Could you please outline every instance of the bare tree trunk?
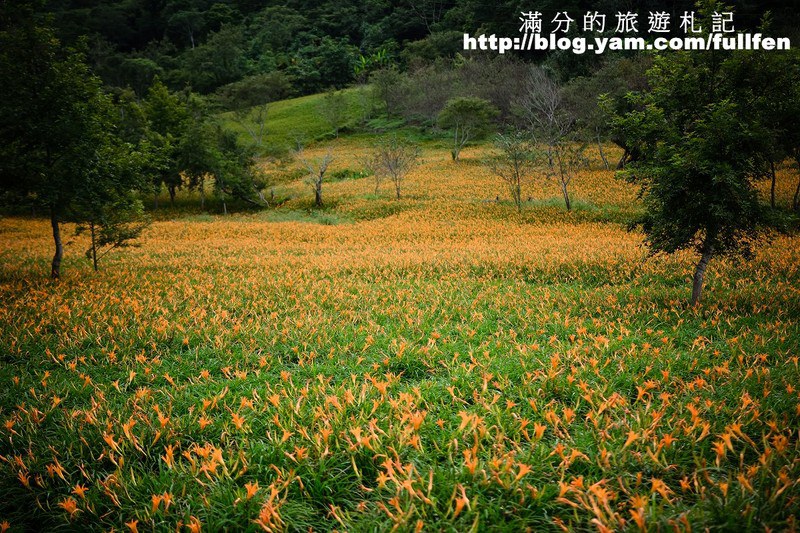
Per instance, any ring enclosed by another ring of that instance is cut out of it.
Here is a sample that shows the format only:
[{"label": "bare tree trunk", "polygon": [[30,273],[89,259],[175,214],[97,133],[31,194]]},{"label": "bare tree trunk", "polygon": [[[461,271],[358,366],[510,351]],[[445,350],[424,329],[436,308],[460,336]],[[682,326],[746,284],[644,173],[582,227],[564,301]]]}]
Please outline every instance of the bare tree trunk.
[{"label": "bare tree trunk", "polygon": [[701,258],[697,265],[693,279],[693,287],[691,301],[691,305],[694,306],[698,304],[701,298],[703,288],[704,278],[707,266],[713,254],[713,245],[708,243],[708,237],[706,237],[706,241],[704,244]]},{"label": "bare tree trunk", "polygon": [[625,148],[623,154],[620,159],[617,165],[617,170],[620,170],[624,168],[626,163],[629,156],[629,152],[627,148]]},{"label": "bare tree trunk", "polygon": [[51,205],[50,209],[51,221],[51,225],[55,246],[55,253],[52,260],[51,267],[51,278],[56,280],[60,278],[60,268],[63,256],[63,247],[58,218],[55,206]]},{"label": "bare tree trunk", "polygon": [[316,207],[323,207],[322,192],[322,181],[321,179],[316,182],[315,187],[315,203]]},{"label": "bare tree trunk", "polygon": [[204,178],[200,178],[199,189],[200,189],[201,201],[201,209],[204,210],[205,208],[205,192],[204,183],[205,179]]},{"label": "bare tree trunk", "polygon": [[771,181],[770,198],[770,207],[775,208],[776,183],[776,176],[775,163],[771,159],[770,164]]},{"label": "bare tree trunk", "polygon": [[567,186],[562,184],[562,191],[565,202],[566,209],[569,213],[571,210],[571,200],[568,191]]},{"label": "bare tree trunk", "polygon": [[565,203],[566,209],[569,213],[571,210],[571,203],[569,195],[568,188],[569,181],[565,173],[565,164],[566,164],[560,151],[557,151],[556,154],[558,159],[559,171],[559,184],[561,188]]},{"label": "bare tree trunk", "polygon": [[610,167],[609,163],[604,153],[602,146],[601,140],[599,134],[597,134],[596,139],[597,137],[597,142],[599,153],[600,156],[606,170],[608,170]]},{"label": "bare tree trunk", "polygon": [[[796,189],[793,198],[793,202],[792,206],[794,211],[800,210],[800,175],[798,175],[798,181]],[[799,172],[800,170],[800,156],[796,160],[798,167]]]},{"label": "bare tree trunk", "polygon": [[171,184],[168,186],[168,190],[170,198],[170,203],[171,207],[174,207],[175,203],[176,189],[175,185]]},{"label": "bare tree trunk", "polygon": [[92,222],[90,222],[91,246],[91,251],[93,266],[95,271],[98,272],[97,253],[97,249],[95,229],[95,224]]},{"label": "bare tree trunk", "polygon": [[400,180],[396,179],[394,180],[396,192],[396,199],[400,201],[401,195],[401,191]]}]

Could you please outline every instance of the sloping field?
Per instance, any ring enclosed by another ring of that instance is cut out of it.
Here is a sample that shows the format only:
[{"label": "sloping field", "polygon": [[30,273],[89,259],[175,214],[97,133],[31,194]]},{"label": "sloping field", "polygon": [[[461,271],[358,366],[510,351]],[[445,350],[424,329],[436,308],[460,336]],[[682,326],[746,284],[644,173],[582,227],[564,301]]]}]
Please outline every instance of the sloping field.
[{"label": "sloping field", "polygon": [[[194,217],[153,223],[137,247],[109,254],[96,274],[82,256],[83,236],[68,244],[63,281],[54,284],[45,278],[51,245],[45,220],[0,219],[0,519],[15,529],[124,530],[446,530],[609,530],[792,529],[800,506],[800,240],[777,235],[748,262],[712,261],[703,307],[687,307],[694,255],[647,258],[640,236],[621,227],[636,212],[635,193],[605,170],[583,170],[575,179],[576,210],[566,214],[553,183],[527,187],[524,211],[518,216],[499,183],[478,162],[484,150],[475,148],[454,165],[445,150],[428,149],[403,188],[404,199],[393,200],[387,183],[377,197],[370,177],[326,184],[324,212],[309,210],[310,189],[300,181],[279,186],[289,200],[281,209],[252,214]],[[334,144],[335,169],[355,169],[367,150],[362,140]],[[788,201],[794,177],[784,172],[779,187],[781,201]],[[308,151],[309,158],[323,155],[328,145]]]}]

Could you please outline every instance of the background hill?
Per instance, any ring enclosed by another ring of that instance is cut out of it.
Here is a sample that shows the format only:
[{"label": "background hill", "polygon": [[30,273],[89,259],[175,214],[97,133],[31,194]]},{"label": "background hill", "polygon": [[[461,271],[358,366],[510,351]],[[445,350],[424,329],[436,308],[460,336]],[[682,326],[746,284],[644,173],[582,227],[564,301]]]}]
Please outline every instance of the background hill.
[{"label": "background hill", "polygon": [[[42,9],[51,12],[60,36],[68,45],[86,36],[93,68],[110,87],[130,87],[142,96],[156,75],[175,91],[189,86],[195,91],[206,95],[246,80],[267,76],[273,85],[273,98],[304,95],[342,87],[367,77],[376,68],[396,65],[401,71],[440,59],[451,59],[461,51],[461,32],[514,36],[518,33],[520,12],[541,11],[546,29],[557,11],[567,11],[579,24],[585,11],[596,10],[612,19],[618,11],[628,12],[632,2],[617,0],[557,2],[550,0],[485,2],[474,0],[359,0],[266,2],[247,0],[49,0]],[[736,13],[736,29],[756,28],[764,12],[773,11],[772,28],[775,34],[797,38],[799,28],[797,2],[758,1],[730,1]],[[569,54],[524,54],[524,60],[550,61],[564,79],[591,73],[606,60],[590,54],[577,58]],[[670,12],[675,30],[681,13],[695,9],[694,2],[685,0],[669,1],[652,0],[636,4],[641,21],[646,21],[649,10]]]}]

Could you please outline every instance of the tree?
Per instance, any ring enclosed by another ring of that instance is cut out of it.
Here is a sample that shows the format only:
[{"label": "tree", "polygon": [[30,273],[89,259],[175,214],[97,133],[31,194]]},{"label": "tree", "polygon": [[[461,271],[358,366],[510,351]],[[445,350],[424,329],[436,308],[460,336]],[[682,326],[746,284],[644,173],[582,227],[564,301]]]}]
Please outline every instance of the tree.
[{"label": "tree", "polygon": [[[739,59],[731,64],[731,71],[725,75],[734,79],[753,80],[734,87],[734,101],[739,105],[753,110],[770,137],[768,151],[770,187],[770,207],[776,208],[777,166],[788,157],[800,162],[800,135],[797,125],[800,120],[800,57],[797,50],[776,52],[759,50],[744,54],[737,54]],[[791,207],[797,209],[797,191],[800,191],[800,181],[797,187]]]},{"label": "tree", "polygon": [[332,155],[329,151],[321,160],[314,162],[307,160],[300,153],[299,158],[308,171],[306,182],[313,188],[315,199],[314,205],[319,208],[323,207],[323,203],[322,192],[325,175],[330,164],[334,160]]},{"label": "tree", "polygon": [[607,117],[598,101],[598,95],[603,93],[602,89],[599,89],[596,78],[582,78],[574,79],[566,88],[565,98],[571,114],[575,117],[578,133],[585,142],[595,142],[600,158],[605,169],[610,170],[610,164],[603,148],[603,142],[607,132]]},{"label": "tree", "polygon": [[376,99],[383,103],[385,112],[390,117],[401,112],[405,99],[407,84],[407,77],[399,72],[396,68],[383,68],[373,72],[370,76],[370,81],[375,93]]},{"label": "tree", "polygon": [[438,119],[439,127],[453,130],[453,148],[451,155],[454,161],[458,160],[461,151],[468,141],[479,138],[486,133],[493,118],[500,113],[493,105],[484,99],[472,97],[458,97],[449,100],[439,114]]},{"label": "tree", "polygon": [[213,95],[215,102],[224,109],[237,110],[262,105],[291,96],[293,90],[290,78],[280,71],[275,71],[247,77],[239,81],[231,83],[219,88]]},{"label": "tree", "polygon": [[236,109],[233,113],[233,117],[236,123],[240,125],[247,133],[251,138],[253,147],[260,150],[263,145],[265,137],[267,133],[267,120],[269,108],[268,102],[255,106],[251,109],[245,108]]},{"label": "tree", "polygon": [[474,56],[454,62],[454,68],[458,77],[457,88],[462,94],[484,98],[500,110],[500,120],[504,122],[511,122],[515,101],[520,92],[520,80],[524,80],[528,72],[529,66],[525,63],[506,55],[499,55],[495,56],[482,54]]},{"label": "tree", "polygon": [[141,201],[133,195],[123,195],[112,201],[99,204],[93,204],[84,212],[76,229],[76,234],[88,232],[90,237],[90,245],[85,254],[92,263],[94,270],[98,272],[98,262],[100,258],[109,252],[117,248],[131,246],[134,239],[138,238],[150,222],[144,211]]},{"label": "tree", "polygon": [[447,3],[442,0],[412,0],[408,3],[414,13],[423,23],[430,34],[443,16],[446,11]]},{"label": "tree", "polygon": [[193,50],[196,45],[196,38],[205,24],[204,16],[202,12],[195,10],[189,10],[187,11],[178,11],[171,15],[168,21],[168,28],[173,31],[177,35],[185,35],[189,38],[189,42]]},{"label": "tree", "polygon": [[189,113],[185,102],[171,92],[157,77],[147,93],[142,105],[147,122],[146,128],[141,132],[149,156],[143,160],[145,174],[149,177],[153,185],[154,205],[158,206],[158,197],[163,183],[166,187],[169,193],[171,203],[173,206],[177,189],[181,187],[182,182],[177,163],[179,143],[187,128],[189,121]]},{"label": "tree", "polygon": [[743,84],[754,84],[751,88],[755,91],[768,90],[762,84],[771,82],[744,76],[732,76],[738,64],[747,57],[746,53],[715,52],[711,54],[675,52],[657,57],[649,75],[651,89],[632,98],[637,109],[614,119],[614,126],[624,130],[637,156],[622,175],[631,182],[639,185],[646,210],[639,222],[651,251],[671,253],[683,249],[694,249],[701,255],[694,272],[691,302],[695,306],[701,298],[706,268],[713,257],[724,254],[749,255],[763,228],[764,215],[756,189],[756,181],[769,174],[770,135],[764,129],[758,111],[737,105],[732,99]]},{"label": "tree", "polygon": [[266,203],[261,195],[259,186],[256,182],[257,169],[253,155],[252,150],[242,144],[235,133],[216,126],[216,133],[217,146],[214,154],[215,160],[213,166],[215,190],[223,204],[223,213],[227,215],[227,197],[233,197],[260,207]]},{"label": "tree", "polygon": [[217,155],[215,151],[215,141],[213,127],[202,117],[196,117],[181,138],[178,147],[177,165],[181,173],[185,176],[189,189],[199,191],[201,198],[201,209],[205,209],[205,191],[206,179],[209,174],[213,174],[217,161]]},{"label": "tree", "polygon": [[320,39],[315,37],[311,38],[308,43],[297,50],[287,71],[295,79],[295,83],[304,93],[318,92],[328,87],[343,88],[354,79],[354,67],[358,53],[358,49],[348,43],[346,39],[336,39],[326,36]]},{"label": "tree", "polygon": [[566,210],[571,211],[569,187],[580,163],[583,159],[583,151],[586,145],[576,144],[575,130],[576,120],[564,101],[562,87],[541,68],[537,66],[532,66],[522,95],[518,101],[531,133],[535,140],[545,145],[548,177],[556,180],[565,202]]},{"label": "tree", "polygon": [[627,145],[625,136],[620,131],[610,132],[608,126],[609,116],[625,113],[632,110],[631,103],[625,96],[632,91],[642,91],[647,89],[646,71],[650,68],[653,59],[648,55],[641,55],[630,58],[620,58],[612,59],[590,77],[582,77],[574,79],[564,88],[563,95],[568,111],[576,120],[576,124],[585,141],[597,143],[598,151],[605,167],[610,168],[602,143],[607,139],[613,142],[623,149],[623,153],[616,167],[620,170],[632,156]]},{"label": "tree", "polygon": [[131,88],[138,94],[143,94],[157,76],[163,75],[163,69],[155,62],[148,58],[122,56],[116,69],[121,82],[126,86]]},{"label": "tree", "polygon": [[390,63],[386,48],[385,47],[369,55],[360,54],[354,66],[354,74],[359,85],[365,84],[370,73],[371,72],[383,68]]},{"label": "tree", "polygon": [[159,205],[158,201],[162,188],[162,184],[165,184],[169,193],[171,205],[174,205],[176,191],[182,184],[181,177],[177,170],[176,158],[177,154],[177,146],[176,139],[171,134],[162,135],[150,129],[145,129],[139,141],[139,150],[145,155],[140,159],[142,176],[150,188],[153,194],[153,208],[158,209]]},{"label": "tree", "polygon": [[535,164],[535,149],[525,134],[521,132],[514,132],[507,135],[498,135],[495,144],[501,152],[488,160],[486,164],[492,172],[504,181],[519,212],[522,207],[522,184],[533,171]]},{"label": "tree", "polygon": [[240,26],[232,25],[223,25],[220,30],[211,34],[205,43],[184,52],[182,56],[183,66],[183,78],[196,90],[204,94],[212,91],[224,85],[240,80],[247,72],[244,50],[245,43],[243,30]]},{"label": "tree", "polygon": [[383,139],[376,144],[376,150],[366,164],[375,176],[375,194],[379,194],[379,189],[382,179],[387,178],[391,180],[395,188],[396,199],[401,199],[401,187],[405,178],[412,168],[417,164],[420,152],[418,147],[399,141],[395,136],[388,139]]},{"label": "tree", "polygon": [[[51,264],[51,278],[60,278],[63,249],[60,224],[67,220],[86,221],[86,205],[105,206],[124,199],[138,186],[130,145],[123,142],[115,132],[115,121],[118,117],[110,98],[102,92],[100,80],[90,73],[80,53],[73,49],[62,47],[49,27],[41,24],[32,5],[16,3],[3,3],[0,7],[0,80],[5,94],[0,101],[0,190],[9,198],[45,208],[49,211],[55,251]],[[97,205],[91,196],[96,193],[101,202]]]},{"label": "tree", "polygon": [[[437,121],[439,115],[451,99],[461,96],[478,97],[471,94],[464,94],[464,87],[457,71],[451,68],[442,68],[442,66],[433,64],[414,69],[407,77],[407,81],[402,89],[404,92],[401,113],[406,120],[423,124]],[[480,136],[487,131],[479,131]],[[493,113],[491,118],[495,117],[497,113]]]},{"label": "tree", "polygon": [[149,224],[149,218],[145,215],[142,203],[137,194],[144,187],[144,180],[142,175],[143,161],[152,154],[134,149],[129,145],[112,139],[107,142],[99,144],[94,155],[96,160],[92,166],[85,170],[89,173],[86,178],[77,184],[73,202],[66,216],[67,220],[77,223],[76,234],[88,232],[90,237],[90,245],[86,252],[86,256],[92,263],[94,270],[98,271],[98,259],[114,249],[129,246]]},{"label": "tree", "polygon": [[551,175],[554,175],[565,203],[566,210],[571,212],[571,200],[569,188],[573,179],[577,173],[578,168],[588,163],[584,153],[586,146],[587,145],[564,139],[553,147],[552,153],[553,157],[548,157],[548,161]]},{"label": "tree", "polygon": [[348,109],[348,101],[346,95],[340,91],[332,89],[323,96],[318,106],[318,111],[322,118],[327,122],[334,134],[338,139],[339,131],[345,120]]}]

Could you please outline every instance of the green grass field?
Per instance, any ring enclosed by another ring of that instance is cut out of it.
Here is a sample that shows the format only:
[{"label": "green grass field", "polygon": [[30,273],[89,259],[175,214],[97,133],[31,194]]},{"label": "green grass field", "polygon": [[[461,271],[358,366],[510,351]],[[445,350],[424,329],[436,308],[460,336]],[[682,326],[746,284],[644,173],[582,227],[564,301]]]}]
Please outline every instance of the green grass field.
[{"label": "green grass field", "polygon": [[[267,104],[267,133],[264,138],[263,151],[280,153],[286,150],[292,150],[313,142],[333,137],[332,125],[328,123],[320,112],[320,108],[324,103],[325,94],[317,94]],[[344,130],[354,125],[366,111],[362,110],[362,106],[374,105],[369,95],[358,89],[348,89],[340,91],[345,103],[340,125]],[[219,116],[226,127],[238,132],[243,141],[252,143],[253,139],[241,123],[242,119],[249,124],[257,123],[255,107],[247,113],[244,118],[238,118],[230,111]]]}]

